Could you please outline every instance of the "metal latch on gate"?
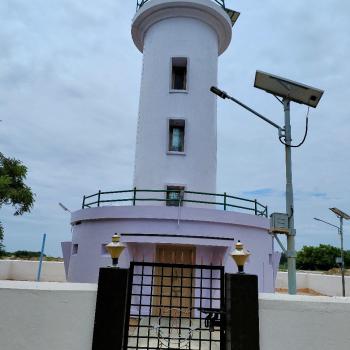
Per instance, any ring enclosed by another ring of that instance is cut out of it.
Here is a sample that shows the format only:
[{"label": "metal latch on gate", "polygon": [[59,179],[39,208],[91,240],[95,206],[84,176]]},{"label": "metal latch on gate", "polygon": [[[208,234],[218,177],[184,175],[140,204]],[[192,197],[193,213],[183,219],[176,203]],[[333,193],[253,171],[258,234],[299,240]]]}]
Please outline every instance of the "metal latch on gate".
[{"label": "metal latch on gate", "polygon": [[201,312],[207,314],[205,318],[205,327],[209,328],[209,332],[214,332],[215,328],[216,327],[220,327],[221,325],[221,316],[219,319],[219,315],[224,315],[225,311],[215,308],[196,308]]}]

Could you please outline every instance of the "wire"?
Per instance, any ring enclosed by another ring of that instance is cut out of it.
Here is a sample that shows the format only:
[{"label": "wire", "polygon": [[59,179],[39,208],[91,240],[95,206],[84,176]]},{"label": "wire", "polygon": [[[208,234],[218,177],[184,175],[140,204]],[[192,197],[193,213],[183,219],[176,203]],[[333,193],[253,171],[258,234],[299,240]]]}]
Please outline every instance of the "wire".
[{"label": "wire", "polygon": [[279,137],[279,141],[284,145],[294,148],[297,148],[303,145],[305,141],[308,134],[308,120],[310,108],[310,106],[308,106],[306,117],[306,123],[305,132],[304,136],[302,140],[299,144],[295,145],[289,145],[284,141],[282,141],[282,138],[286,139],[285,138],[285,136],[281,136]]}]

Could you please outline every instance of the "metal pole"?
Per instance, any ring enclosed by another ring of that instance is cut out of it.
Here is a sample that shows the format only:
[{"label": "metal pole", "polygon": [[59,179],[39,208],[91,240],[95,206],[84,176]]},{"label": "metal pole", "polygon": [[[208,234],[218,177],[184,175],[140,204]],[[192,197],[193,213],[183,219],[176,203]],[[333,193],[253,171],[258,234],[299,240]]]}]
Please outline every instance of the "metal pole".
[{"label": "metal pole", "polygon": [[43,234],[43,235],[41,251],[40,256],[38,271],[37,275],[37,279],[38,283],[40,281],[42,266],[44,251],[46,239],[46,233]]},{"label": "metal pole", "polygon": [[[278,129],[280,136],[284,137],[285,144],[286,180],[286,211],[289,217],[288,228],[289,228],[289,232],[287,236],[287,247],[288,269],[288,288],[289,294],[296,294],[296,262],[295,239],[296,232],[294,228],[294,208],[293,197],[292,174],[291,145],[292,138],[291,135],[290,110],[290,100],[284,97],[283,102],[285,118],[285,124],[284,129],[272,121],[226,93],[214,87],[211,87],[211,91],[223,99],[227,98],[244,108],[268,123]],[[283,130],[285,134],[282,134]]]},{"label": "metal pole", "polygon": [[288,99],[284,99],[283,102],[284,107],[285,123],[285,151],[286,173],[286,212],[289,218],[288,223],[289,232],[287,236],[287,248],[288,270],[288,290],[289,294],[296,294],[297,291],[296,286],[296,261],[295,240],[295,236],[296,232],[294,228],[294,203],[293,196],[292,173],[291,145],[292,138],[291,135],[290,110],[290,102]]},{"label": "metal pole", "polygon": [[342,296],[345,297],[345,274],[344,267],[345,269],[344,257],[343,240],[343,217],[340,217],[340,230],[339,230],[341,242],[341,265],[342,283]]},{"label": "metal pole", "polygon": [[233,97],[226,94],[226,97],[224,98],[227,98],[231,100],[239,105],[253,114],[257,116],[266,122],[273,126],[279,130],[283,130],[282,129],[279,125],[267,118],[261,114],[257,112],[240,101]]}]

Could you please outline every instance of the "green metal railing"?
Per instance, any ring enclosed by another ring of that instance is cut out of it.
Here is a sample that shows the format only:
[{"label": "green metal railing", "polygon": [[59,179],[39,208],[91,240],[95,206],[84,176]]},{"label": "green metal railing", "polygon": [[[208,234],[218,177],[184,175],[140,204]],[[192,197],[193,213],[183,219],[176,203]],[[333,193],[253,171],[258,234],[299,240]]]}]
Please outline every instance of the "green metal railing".
[{"label": "green metal railing", "polygon": [[[136,9],[138,10],[140,8],[146,3],[151,0],[136,0],[137,5]],[[215,2],[225,9],[225,0],[212,0]]]},{"label": "green metal railing", "polygon": [[[164,190],[153,190],[137,189],[136,187],[130,190],[116,191],[109,191],[105,192],[100,190],[95,194],[83,197],[82,209],[94,207],[98,207],[114,203],[131,203],[134,207],[136,203],[145,202],[164,202],[165,204],[174,206],[174,201],[178,203],[179,207],[183,203],[190,203],[220,206],[223,210],[238,209],[254,213],[255,215],[268,217],[268,208],[259,203],[255,198],[254,200],[228,195],[226,192],[221,194],[213,193],[190,191]],[[176,199],[167,197],[170,194],[176,193],[179,197]],[[209,198],[214,200],[207,200]]]}]

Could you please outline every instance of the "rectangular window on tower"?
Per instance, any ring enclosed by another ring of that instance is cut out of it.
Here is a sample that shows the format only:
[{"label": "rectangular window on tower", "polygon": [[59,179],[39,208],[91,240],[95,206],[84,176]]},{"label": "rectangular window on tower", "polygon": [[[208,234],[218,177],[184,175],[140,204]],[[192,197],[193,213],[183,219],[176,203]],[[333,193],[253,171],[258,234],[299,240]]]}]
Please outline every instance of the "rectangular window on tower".
[{"label": "rectangular window on tower", "polygon": [[173,57],[171,62],[172,64],[171,86],[172,91],[173,90],[187,90],[187,58],[185,57]]},{"label": "rectangular window on tower", "polygon": [[185,187],[183,186],[167,186],[166,199],[166,205],[169,206],[181,206],[183,205],[184,193]]},{"label": "rectangular window on tower", "polygon": [[168,151],[171,152],[177,152],[182,153],[184,152],[184,148],[185,126],[185,120],[181,119],[169,119],[169,134]]}]

